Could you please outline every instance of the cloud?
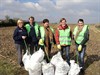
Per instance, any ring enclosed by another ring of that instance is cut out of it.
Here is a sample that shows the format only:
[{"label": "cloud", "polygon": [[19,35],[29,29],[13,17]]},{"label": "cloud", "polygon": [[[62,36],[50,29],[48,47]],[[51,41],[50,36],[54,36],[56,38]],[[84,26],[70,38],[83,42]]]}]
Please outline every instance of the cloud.
[{"label": "cloud", "polygon": [[20,19],[20,17],[24,19],[28,19],[28,17],[33,16],[35,17],[37,21],[40,21],[44,19],[44,18],[48,18],[50,21],[51,22],[58,22],[60,18],[65,17],[68,21],[70,23],[76,23],[79,18],[82,18],[86,20],[86,22],[92,23],[93,22],[100,22],[99,18],[100,16],[100,3],[99,5],[100,1],[98,0],[93,1],[95,0],[39,0],[36,2],[32,1],[34,2],[30,1],[32,2],[27,1],[27,2],[22,1],[24,2],[20,2],[20,0],[0,0],[0,19],[4,18],[7,14],[8,15],[12,18],[15,17],[19,17]]}]

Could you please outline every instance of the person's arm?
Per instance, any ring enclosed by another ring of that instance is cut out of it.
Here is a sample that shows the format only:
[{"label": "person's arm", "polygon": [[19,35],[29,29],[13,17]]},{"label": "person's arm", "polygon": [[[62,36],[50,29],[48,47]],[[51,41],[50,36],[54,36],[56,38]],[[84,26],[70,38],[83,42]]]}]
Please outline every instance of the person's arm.
[{"label": "person's arm", "polygon": [[23,39],[22,38],[22,36],[20,35],[18,35],[18,30],[17,29],[14,31],[13,38],[15,41]]},{"label": "person's arm", "polygon": [[87,29],[84,35],[84,39],[82,40],[81,45],[84,45],[89,39],[89,30],[87,26]]},{"label": "person's arm", "polygon": [[55,33],[55,38],[56,44],[60,44],[59,39],[59,31],[57,29]]}]

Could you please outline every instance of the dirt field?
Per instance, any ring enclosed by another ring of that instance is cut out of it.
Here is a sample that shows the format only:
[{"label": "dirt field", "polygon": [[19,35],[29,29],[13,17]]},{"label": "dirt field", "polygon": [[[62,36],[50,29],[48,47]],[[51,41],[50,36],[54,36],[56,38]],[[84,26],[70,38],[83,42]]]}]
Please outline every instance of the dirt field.
[{"label": "dirt field", "polygon": [[[28,73],[23,69],[25,68],[20,68],[17,63],[17,53],[15,48],[13,38],[12,40],[12,35],[15,28],[16,27],[2,27],[4,28],[0,28],[0,75],[28,75]],[[99,30],[96,28],[95,27],[93,24],[91,27],[90,25],[90,39],[87,45],[87,49],[85,59],[85,74],[83,75],[100,75],[100,30]],[[75,48],[74,42],[71,47],[71,52],[76,49]],[[74,30],[72,29],[76,26],[74,25],[70,25],[72,31]],[[54,27],[55,30],[57,25],[52,26]]]}]

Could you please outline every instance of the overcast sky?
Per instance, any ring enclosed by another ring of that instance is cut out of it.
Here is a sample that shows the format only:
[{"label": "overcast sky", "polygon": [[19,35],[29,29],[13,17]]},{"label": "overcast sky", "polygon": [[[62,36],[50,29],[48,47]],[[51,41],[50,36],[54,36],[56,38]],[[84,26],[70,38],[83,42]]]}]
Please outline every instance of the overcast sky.
[{"label": "overcast sky", "polygon": [[85,21],[85,23],[100,23],[100,0],[0,0],[0,19],[5,19],[6,14],[7,15],[11,17],[12,18],[21,18],[25,20],[29,20],[27,19],[31,16],[34,16],[36,21],[41,21],[45,18],[47,18],[51,21],[49,22],[59,22],[59,21],[62,17],[66,18],[67,22],[70,23],[77,23],[77,21],[79,18],[83,18]]}]

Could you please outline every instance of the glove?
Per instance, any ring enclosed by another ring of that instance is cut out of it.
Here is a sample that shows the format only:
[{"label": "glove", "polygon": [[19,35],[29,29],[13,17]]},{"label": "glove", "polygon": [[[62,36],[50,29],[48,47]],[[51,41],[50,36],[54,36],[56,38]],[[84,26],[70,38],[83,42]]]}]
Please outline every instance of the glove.
[{"label": "glove", "polygon": [[78,47],[78,51],[81,51],[82,49],[82,45],[79,45]]},{"label": "glove", "polygon": [[42,39],[40,39],[38,44],[40,45],[44,45],[44,43]]},{"label": "glove", "polygon": [[60,49],[61,49],[61,45],[57,45],[57,48]]}]

